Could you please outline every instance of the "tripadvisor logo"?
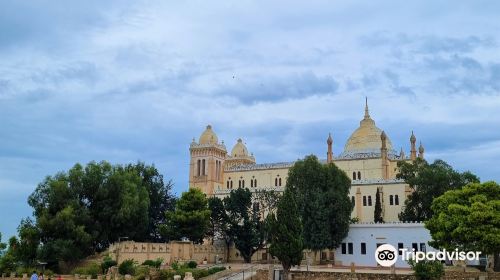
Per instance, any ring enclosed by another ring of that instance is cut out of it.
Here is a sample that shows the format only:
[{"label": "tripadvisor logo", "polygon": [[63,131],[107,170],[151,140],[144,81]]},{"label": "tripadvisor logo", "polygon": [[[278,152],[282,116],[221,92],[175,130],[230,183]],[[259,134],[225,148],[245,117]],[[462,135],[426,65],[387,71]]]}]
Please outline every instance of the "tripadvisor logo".
[{"label": "tripadvisor logo", "polygon": [[[423,252],[421,251],[415,252],[415,249],[409,250],[405,248],[399,250],[400,255],[402,260],[406,262],[411,259],[418,263],[419,261],[428,260],[432,261],[435,260],[443,261],[446,260],[450,260],[471,261],[478,260],[481,253],[477,251],[475,252],[470,251],[468,252],[458,251],[458,248],[454,251],[435,251]],[[378,247],[375,252],[375,256],[376,262],[380,265],[385,267],[389,267],[395,264],[398,258],[398,252],[395,247],[389,244],[383,244]]]}]

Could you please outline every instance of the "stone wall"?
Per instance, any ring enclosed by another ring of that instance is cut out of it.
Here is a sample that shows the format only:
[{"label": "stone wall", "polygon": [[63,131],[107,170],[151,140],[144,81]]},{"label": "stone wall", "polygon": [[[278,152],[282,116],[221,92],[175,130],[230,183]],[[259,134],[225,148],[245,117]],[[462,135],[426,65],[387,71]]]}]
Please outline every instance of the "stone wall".
[{"label": "stone wall", "polygon": [[[400,275],[386,274],[364,273],[330,272],[291,272],[290,280],[350,280],[354,279],[361,280],[375,280],[379,279],[390,280],[416,280],[416,277],[412,275]],[[472,280],[470,279],[479,280],[500,280],[500,272],[491,273],[479,272],[469,272],[447,271],[442,280]],[[267,270],[258,270],[255,279],[258,280],[273,280],[272,275],[270,276]]]}]

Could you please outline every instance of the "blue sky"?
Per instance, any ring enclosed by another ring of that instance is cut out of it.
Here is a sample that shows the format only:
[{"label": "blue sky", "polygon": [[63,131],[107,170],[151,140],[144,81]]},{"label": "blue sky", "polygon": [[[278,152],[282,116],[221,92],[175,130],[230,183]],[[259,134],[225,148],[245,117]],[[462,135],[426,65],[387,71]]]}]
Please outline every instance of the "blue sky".
[{"label": "blue sky", "polygon": [[363,115],[364,97],[368,96],[372,118],[385,130],[397,151],[402,146],[408,153],[410,132],[414,130],[418,140],[424,143],[427,159],[443,158],[459,170],[471,170],[483,180],[500,180],[500,22],[498,18],[499,4],[495,1],[300,1],[102,1],[6,1],[0,2],[0,230],[6,239],[15,232],[21,218],[31,215],[26,199],[44,177],[69,168],[77,162],[108,160],[113,163],[127,163],[139,160],[155,164],[166,177],[174,181],[176,194],[188,189],[188,145],[210,123],[229,150],[240,136],[259,162],[290,161],[311,153],[324,157],[328,132],[334,135],[334,153],[338,154]]}]

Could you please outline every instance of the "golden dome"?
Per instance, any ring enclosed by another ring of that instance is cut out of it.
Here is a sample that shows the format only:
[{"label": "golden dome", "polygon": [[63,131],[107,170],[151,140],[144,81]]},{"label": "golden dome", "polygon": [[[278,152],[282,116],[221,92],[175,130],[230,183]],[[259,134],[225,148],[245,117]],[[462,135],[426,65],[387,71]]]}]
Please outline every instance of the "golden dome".
[{"label": "golden dome", "polygon": [[199,144],[217,144],[218,142],[218,138],[217,136],[212,129],[211,125],[207,125],[206,129],[201,135],[199,139]]},{"label": "golden dome", "polygon": [[[368,109],[368,105],[366,103],[365,108],[365,114],[364,119],[360,121],[360,127],[354,131],[348,140],[344,148],[344,153],[357,153],[376,152],[380,152],[382,145],[381,134],[382,136],[382,130],[375,125],[375,121],[371,119],[369,113]],[[385,134],[386,140],[386,146],[387,150],[392,151],[392,144],[389,138]]]},{"label": "golden dome", "polygon": [[231,152],[231,156],[234,157],[247,157],[248,155],[248,151],[246,147],[243,143],[242,139],[238,139],[237,142],[233,148]]}]

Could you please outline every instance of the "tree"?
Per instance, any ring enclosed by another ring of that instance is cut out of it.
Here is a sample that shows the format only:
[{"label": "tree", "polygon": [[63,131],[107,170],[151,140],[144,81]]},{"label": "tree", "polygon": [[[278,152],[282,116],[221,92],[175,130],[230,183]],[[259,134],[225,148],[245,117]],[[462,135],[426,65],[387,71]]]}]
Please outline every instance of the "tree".
[{"label": "tree", "polygon": [[494,258],[494,271],[500,271],[500,186],[494,182],[487,182],[482,184],[476,183],[471,183],[460,189],[448,191],[441,196],[435,199],[431,208],[434,214],[425,224],[426,228],[431,232],[432,240],[429,244],[436,248],[444,248],[448,250],[475,251],[480,251],[485,254],[492,254]]},{"label": "tree", "polygon": [[224,198],[224,204],[229,220],[229,235],[234,242],[236,249],[238,249],[246,263],[249,263],[253,254],[258,250],[263,247],[266,239],[266,232],[264,222],[260,219],[260,215],[252,207],[252,194],[248,189],[241,188],[233,190],[228,197]]},{"label": "tree", "polygon": [[273,212],[268,216],[269,232],[269,239],[271,244],[269,250],[271,254],[279,259],[283,267],[284,273],[283,279],[287,280],[290,269],[292,266],[300,264],[302,257],[303,246],[302,231],[302,226],[298,209],[294,196],[291,191],[285,190],[284,194],[278,204],[276,216]]},{"label": "tree", "polygon": [[7,244],[1,242],[2,240],[2,235],[0,232],[0,257],[2,257],[7,246]]},{"label": "tree", "polygon": [[376,199],[374,213],[374,221],[377,223],[384,223],[384,221],[382,215],[382,208],[380,194],[379,190],[377,187],[376,195]]},{"label": "tree", "polygon": [[220,198],[214,197],[208,198],[208,207],[211,211],[210,222],[210,230],[207,235],[214,237],[212,239],[212,244],[217,240],[221,240],[225,242],[226,248],[226,259],[229,259],[229,247],[232,241],[230,233],[229,217],[228,216],[223,202]]},{"label": "tree", "polygon": [[163,234],[170,240],[179,240],[184,237],[187,238],[195,243],[202,243],[204,238],[209,230],[210,216],[206,195],[198,189],[190,188],[188,192],[184,192],[179,200],[178,200],[174,211],[170,211],[166,212],[167,222],[163,230]]},{"label": "tree", "polygon": [[324,165],[320,163],[315,156],[308,156],[303,160],[299,160],[290,168],[286,188],[291,190],[296,198],[303,227],[303,237],[304,247],[316,252],[323,249],[333,249],[338,247],[343,239],[346,237],[349,229],[350,217],[353,206],[349,198],[350,179],[345,173],[332,163]]},{"label": "tree", "polygon": [[29,267],[34,265],[37,257],[37,254],[40,242],[40,233],[33,220],[27,218],[22,220],[18,228],[18,232],[19,240],[16,240],[15,245],[13,249],[13,253],[17,261],[22,262],[25,266]]},{"label": "tree", "polygon": [[171,183],[164,184],[162,177],[154,166],[148,166],[141,162],[124,166],[120,165],[112,165],[107,162],[103,161],[99,163],[91,162],[84,166],[76,164],[66,172],[60,172],[53,176],[47,176],[30,196],[28,200],[29,205],[34,209],[33,213],[36,220],[35,224],[39,231],[41,244],[39,257],[51,264],[57,264],[58,260],[73,263],[95,252],[103,251],[112,243],[117,241],[120,236],[126,236],[135,241],[158,240],[158,224],[165,220],[164,211],[172,208],[173,200],[171,193]]},{"label": "tree", "polygon": [[418,158],[412,162],[406,162],[402,161],[398,162],[398,170],[397,179],[403,179],[408,184],[412,191],[405,202],[403,210],[399,215],[399,219],[403,221],[426,221],[432,217],[431,206],[433,199],[441,195],[447,191],[460,188],[469,183],[479,183],[478,177],[468,171],[461,173],[455,170],[445,162],[441,160],[435,160],[432,164],[428,164],[425,160]]},{"label": "tree", "polygon": [[260,189],[262,190],[257,190],[255,191],[253,196],[255,201],[260,204],[259,210],[261,217],[265,216],[266,214],[274,212],[276,210],[280,197],[279,193],[273,190],[272,190]]}]

